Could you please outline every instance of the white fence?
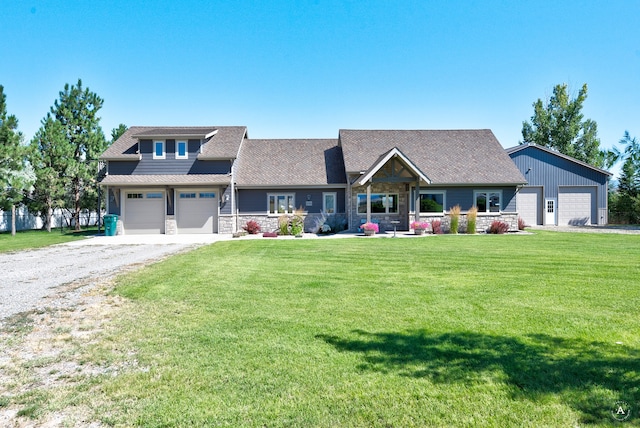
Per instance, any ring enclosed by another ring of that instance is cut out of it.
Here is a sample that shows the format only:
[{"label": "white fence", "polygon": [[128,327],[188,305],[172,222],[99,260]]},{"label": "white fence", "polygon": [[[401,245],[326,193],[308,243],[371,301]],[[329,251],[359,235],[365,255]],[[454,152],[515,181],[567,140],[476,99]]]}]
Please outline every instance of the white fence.
[{"label": "white fence", "polygon": [[[42,229],[44,226],[44,219],[29,213],[26,207],[20,207],[16,209],[16,230]],[[72,220],[72,213],[66,210],[56,209],[53,213],[51,221],[51,228],[58,228],[75,226],[75,221]],[[83,210],[80,215],[80,226],[93,226],[97,225],[98,217],[95,211]],[[0,211],[0,232],[4,232],[11,231],[12,220],[10,211]]]}]

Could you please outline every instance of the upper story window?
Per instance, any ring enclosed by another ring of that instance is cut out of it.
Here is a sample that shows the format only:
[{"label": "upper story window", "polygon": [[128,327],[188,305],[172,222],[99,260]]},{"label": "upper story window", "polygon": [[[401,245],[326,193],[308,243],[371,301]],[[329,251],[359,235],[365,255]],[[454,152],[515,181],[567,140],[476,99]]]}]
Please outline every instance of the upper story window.
[{"label": "upper story window", "polygon": [[153,159],[165,159],[166,157],[165,145],[165,141],[154,141],[153,146]]},{"label": "upper story window", "polygon": [[176,159],[188,159],[188,145],[187,141],[176,141],[176,156],[175,154]]},{"label": "upper story window", "polygon": [[501,200],[502,194],[498,191],[476,191],[474,199],[479,213],[499,213],[501,209]]}]

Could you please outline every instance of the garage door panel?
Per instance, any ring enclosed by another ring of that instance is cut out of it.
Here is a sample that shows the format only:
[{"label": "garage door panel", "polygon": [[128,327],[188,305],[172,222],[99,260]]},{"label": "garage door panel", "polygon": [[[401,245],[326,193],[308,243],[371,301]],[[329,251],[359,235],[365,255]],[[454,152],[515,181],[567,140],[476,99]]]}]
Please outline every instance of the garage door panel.
[{"label": "garage door panel", "polygon": [[178,191],[176,218],[178,233],[186,234],[207,233],[213,233],[217,232],[217,200],[216,193],[212,191]]},{"label": "garage door panel", "polygon": [[558,198],[558,223],[561,225],[587,225],[592,224],[593,219],[596,218],[594,212],[594,205],[596,201],[596,187],[568,187],[559,189]]},{"label": "garage door panel", "polygon": [[524,187],[517,193],[516,202],[518,214],[524,220],[526,225],[538,225],[542,224],[542,187]]},{"label": "garage door panel", "polygon": [[125,198],[124,217],[123,221],[125,234],[160,234],[164,233],[165,212],[164,201],[164,192],[136,191],[127,191]]}]

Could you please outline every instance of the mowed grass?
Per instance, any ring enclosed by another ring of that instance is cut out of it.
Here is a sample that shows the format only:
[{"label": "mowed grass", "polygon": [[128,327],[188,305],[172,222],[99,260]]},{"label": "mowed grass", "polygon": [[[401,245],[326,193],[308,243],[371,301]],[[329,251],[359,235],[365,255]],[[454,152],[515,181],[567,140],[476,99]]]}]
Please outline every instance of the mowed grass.
[{"label": "mowed grass", "polygon": [[[614,425],[611,411],[621,399],[640,411],[640,236],[540,232],[532,235],[500,236],[441,236],[410,239],[253,240],[223,242],[179,256],[120,279],[116,292],[135,302],[94,353],[107,361],[136,358],[137,367],[104,379],[91,388],[92,405],[105,424],[128,426],[320,427],[539,426]],[[635,425],[640,421],[634,415],[626,424]]]},{"label": "mowed grass", "polygon": [[74,232],[73,230],[65,229],[61,233],[60,229],[53,229],[49,232],[42,230],[36,230],[18,231],[14,237],[10,232],[4,232],[0,233],[0,253],[45,247],[56,244],[64,243],[80,239],[85,239],[87,234],[93,234],[97,233],[97,228],[92,228],[79,232]]}]

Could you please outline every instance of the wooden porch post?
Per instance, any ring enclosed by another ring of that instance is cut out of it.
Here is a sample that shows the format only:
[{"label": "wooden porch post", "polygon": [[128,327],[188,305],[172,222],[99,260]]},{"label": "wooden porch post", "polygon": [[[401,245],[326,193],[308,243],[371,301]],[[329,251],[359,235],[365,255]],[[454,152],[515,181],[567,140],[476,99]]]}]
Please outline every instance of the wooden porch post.
[{"label": "wooden porch post", "polygon": [[415,212],[415,221],[420,221],[420,179],[418,178],[416,182],[416,186],[415,190],[416,194],[414,197],[415,203],[414,202]]},{"label": "wooden porch post", "polygon": [[370,181],[367,185],[367,223],[371,222],[371,184]]}]

